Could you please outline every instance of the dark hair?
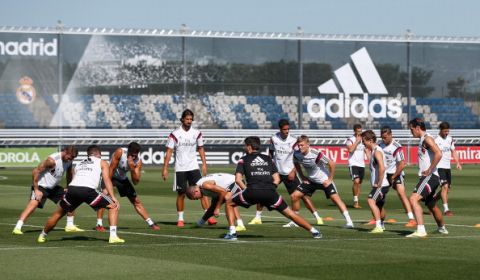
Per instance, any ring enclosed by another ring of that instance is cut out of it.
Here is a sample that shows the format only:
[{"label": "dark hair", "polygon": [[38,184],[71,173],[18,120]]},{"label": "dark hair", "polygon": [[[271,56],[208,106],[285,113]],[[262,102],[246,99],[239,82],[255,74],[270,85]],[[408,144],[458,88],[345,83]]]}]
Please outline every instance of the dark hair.
[{"label": "dark hair", "polygon": [[128,146],[127,154],[128,153],[139,153],[141,149],[141,146],[136,142],[131,142]]},{"label": "dark hair", "polygon": [[280,129],[284,126],[289,125],[289,121],[286,119],[280,119],[278,123],[278,125]]},{"label": "dark hair", "polygon": [[360,124],[354,124],[353,128],[354,132],[356,129],[361,129],[362,127],[362,125]]},{"label": "dark hair", "polygon": [[414,118],[409,122],[409,126],[413,128],[420,127],[422,131],[426,131],[426,126],[424,120],[421,118]]},{"label": "dark hair", "polygon": [[449,123],[447,122],[441,122],[439,125],[439,129],[441,130],[445,129],[449,129],[450,127]]},{"label": "dark hair", "polygon": [[194,195],[196,187],[197,186],[189,186],[188,188],[187,186],[186,194],[187,198],[192,199],[190,200],[194,199]]},{"label": "dark hair", "polygon": [[305,142],[309,143],[309,137],[305,135],[302,135],[297,138],[297,142]]},{"label": "dark hair", "polygon": [[100,147],[97,145],[90,145],[87,149],[87,155],[88,157],[94,153],[96,152],[101,153]]},{"label": "dark hair", "polygon": [[75,158],[78,156],[78,148],[77,150],[76,146],[72,145],[64,146],[62,150],[70,154]]},{"label": "dark hair", "polygon": [[373,140],[371,141],[376,142],[377,139],[375,134],[372,130],[368,130],[363,132],[362,133],[361,135],[364,140]]},{"label": "dark hair", "polygon": [[250,137],[246,137],[244,141],[245,145],[250,146],[251,146],[254,151],[256,151],[260,150],[261,146],[260,142],[260,138],[257,136],[248,136]]},{"label": "dark hair", "polygon": [[181,120],[180,118],[181,122],[185,117],[189,116],[193,116],[191,117],[194,118],[194,114],[193,111],[189,110],[191,109],[187,109],[183,111],[181,116]]},{"label": "dark hair", "polygon": [[391,134],[392,132],[391,128],[388,126],[383,126],[380,131],[381,135],[382,134],[386,133]]}]

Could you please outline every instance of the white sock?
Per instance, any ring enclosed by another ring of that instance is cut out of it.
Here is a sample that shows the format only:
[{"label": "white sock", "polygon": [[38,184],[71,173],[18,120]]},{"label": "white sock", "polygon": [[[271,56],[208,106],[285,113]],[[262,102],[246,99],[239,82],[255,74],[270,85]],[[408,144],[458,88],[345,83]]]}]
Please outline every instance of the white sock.
[{"label": "white sock", "polygon": [[242,219],[237,219],[236,223],[237,221],[237,226],[245,227],[244,226],[244,224]]},{"label": "white sock", "polygon": [[446,229],[445,225],[441,226],[437,228],[440,229],[445,230]]},{"label": "white sock", "polygon": [[74,216],[67,216],[67,222],[66,226],[69,227],[74,226]]},{"label": "white sock", "polygon": [[312,213],[315,218],[317,219],[321,218],[318,213],[317,211],[316,211]]},{"label": "white sock", "polygon": [[43,229],[40,235],[44,237],[46,237],[48,234],[44,232],[44,231]]},{"label": "white sock", "polygon": [[353,200],[354,202],[358,202],[358,196],[353,196]]},{"label": "white sock", "polygon": [[444,212],[449,211],[448,203],[444,203],[446,204],[443,204]]},{"label": "white sock", "polygon": [[414,216],[412,212],[408,212],[407,215],[409,220],[413,220],[414,218]]},{"label": "white sock", "polygon": [[417,232],[421,233],[425,233],[426,232],[425,227],[424,225],[419,225],[418,223],[417,228]]},{"label": "white sock", "polygon": [[113,238],[118,237],[117,234],[117,226],[110,226],[110,237]]},{"label": "white sock", "polygon": [[16,224],[15,229],[17,229],[21,230],[22,227],[24,223],[23,220],[18,220]]},{"label": "white sock", "polygon": [[382,221],[380,220],[376,220],[376,227],[382,227]]},{"label": "white sock", "polygon": [[201,219],[196,223],[199,225],[203,225],[207,222],[205,220]]},{"label": "white sock", "polygon": [[154,224],[153,220],[150,218],[148,218],[145,220],[148,225],[151,226]]},{"label": "white sock", "polygon": [[236,227],[234,226],[229,226],[229,233],[232,234],[236,234]]},{"label": "white sock", "polygon": [[256,215],[255,218],[260,219],[261,219],[262,211],[256,211]]},{"label": "white sock", "polygon": [[184,212],[182,211],[178,211],[178,219],[179,221],[183,221],[184,219]]},{"label": "white sock", "polygon": [[103,226],[103,219],[97,219],[96,225],[99,226]]},{"label": "white sock", "polygon": [[341,214],[345,217],[347,224],[353,224],[353,222],[350,216],[348,211],[345,211]]},{"label": "white sock", "polygon": [[316,228],[312,227],[310,230],[310,231],[313,235],[313,233],[318,233],[319,232]]}]

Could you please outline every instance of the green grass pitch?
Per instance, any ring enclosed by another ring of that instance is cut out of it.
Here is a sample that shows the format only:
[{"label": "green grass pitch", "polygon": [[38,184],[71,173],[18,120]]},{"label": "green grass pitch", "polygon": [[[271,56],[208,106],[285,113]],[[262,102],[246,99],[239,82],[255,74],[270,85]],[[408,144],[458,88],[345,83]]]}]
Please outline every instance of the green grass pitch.
[{"label": "green grass pitch", "polygon": [[[325,239],[313,240],[308,232],[298,228],[281,228],[286,220],[277,213],[264,211],[264,225],[247,226],[247,231],[239,234],[239,242],[224,241],[220,238],[226,231],[226,220],[223,212],[217,225],[198,228],[193,226],[202,213],[199,201],[186,201],[186,228],[176,229],[175,193],[171,191],[172,181],[162,182],[160,168],[146,169],[138,186],[137,191],[151,217],[159,223],[161,230],[157,232],[151,231],[126,199],[122,197],[119,222],[119,236],[127,241],[124,245],[108,245],[108,233],[98,233],[92,230],[95,224],[95,213],[86,205],[80,206],[76,213],[75,223],[88,231],[81,233],[66,233],[62,229],[65,225],[65,218],[60,221],[56,230],[49,234],[49,241],[43,245],[35,242],[42,227],[55,207],[49,200],[43,210],[37,209],[24,226],[24,235],[16,236],[10,234],[20,213],[25,206],[30,192],[31,169],[0,169],[0,275],[1,279],[163,279],[408,279],[480,279],[480,228],[473,227],[480,222],[479,166],[465,166],[463,171],[452,170],[454,181],[449,204],[454,216],[445,218],[450,235],[445,236],[432,233],[436,228],[432,218],[426,214],[426,226],[430,237],[419,240],[410,240],[403,236],[412,231],[404,226],[406,217],[394,190],[389,191],[386,204],[387,218],[395,218],[399,223],[385,225],[388,231],[379,235],[368,234],[370,227],[362,224],[371,217],[365,200],[370,189],[365,181],[362,190],[362,209],[348,208],[357,226],[354,230],[343,229],[344,219],[334,205],[320,191],[314,194],[313,199],[322,217],[333,217],[334,221],[326,222],[324,226],[316,227],[322,231]],[[341,196],[347,205],[351,205],[351,184],[345,167],[338,166],[335,181]],[[416,168],[407,169],[407,189],[410,194],[416,182]],[[245,224],[254,216],[255,208],[241,209]],[[220,168],[211,166],[209,172],[233,172],[234,166]],[[313,223],[313,216],[302,206],[301,215]],[[283,197],[288,196],[282,184],[279,189]]]}]

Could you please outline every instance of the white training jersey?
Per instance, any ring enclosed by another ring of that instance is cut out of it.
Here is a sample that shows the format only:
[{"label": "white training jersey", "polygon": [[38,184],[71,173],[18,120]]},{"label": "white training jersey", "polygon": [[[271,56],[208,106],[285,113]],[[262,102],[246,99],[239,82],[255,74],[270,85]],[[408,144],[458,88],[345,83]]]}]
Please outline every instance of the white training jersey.
[{"label": "white training jersey", "polygon": [[273,159],[277,167],[279,174],[283,175],[287,175],[291,172],[294,167],[293,160],[293,154],[295,150],[297,139],[289,134],[286,139],[283,139],[280,132],[278,132],[272,136],[270,140],[270,145],[269,147],[270,151],[273,151]]},{"label": "white training jersey", "polygon": [[[434,156],[434,154],[431,150],[427,150],[424,146],[424,142],[427,136],[428,137],[432,137],[430,134],[426,133],[420,138],[418,149],[418,151],[419,171],[417,175],[422,176],[422,172],[428,169],[430,166]],[[439,176],[438,174],[437,167],[435,167],[432,173],[433,174],[437,176]]]},{"label": "white training jersey", "polygon": [[99,184],[102,172],[101,167],[101,159],[93,156],[83,160],[75,166],[75,172],[74,177],[69,186],[89,187],[87,188],[97,189]]},{"label": "white training jersey", "polygon": [[307,154],[303,154],[298,150],[294,152],[294,161],[300,164],[304,168],[307,173],[307,178],[314,183],[322,184],[326,180],[328,179],[329,173],[327,166],[330,161],[325,155],[316,149],[310,148]]},{"label": "white training jersey", "polygon": [[[393,139],[392,142],[388,145],[387,145],[383,142],[382,141],[379,145],[382,149],[385,155],[386,160],[385,164],[385,168],[387,172],[387,174],[394,174],[396,171],[396,167],[397,163],[405,160],[405,157],[402,149],[402,145]],[[402,170],[402,174],[403,176],[403,172]]]},{"label": "white training jersey", "polygon": [[[126,148],[121,148],[122,152],[121,158],[119,159],[117,168],[114,171],[113,177],[122,180],[128,179],[127,173],[131,170],[130,169],[128,165],[128,149]],[[134,161],[135,165],[136,164],[141,160],[138,157]]]},{"label": "white training jersey", "polygon": [[[366,167],[365,166],[365,158],[364,153],[365,147],[362,142],[357,145],[357,146],[356,150],[352,153],[349,152],[348,161],[348,166]],[[355,136],[351,136],[345,141],[346,146],[350,146],[356,142],[356,138]]]},{"label": "white training jersey", "polygon": [[187,131],[186,131],[180,126],[169,135],[167,142],[166,147],[175,150],[175,171],[189,171],[199,169],[199,165],[197,159],[197,147],[203,147],[203,138],[202,133],[198,130],[192,127]]},{"label": "white training jersey", "polygon": [[45,170],[44,172],[40,174],[40,177],[38,181],[38,185],[46,189],[51,189],[60,183],[64,174],[71,165],[72,161],[63,162],[61,156],[61,152],[50,154],[48,158],[52,158],[55,162],[55,167],[49,170]]},{"label": "white training jersey", "polygon": [[[386,158],[385,154],[383,150],[380,146],[377,145],[374,149],[371,154],[370,161],[371,181],[371,185],[373,186],[377,181],[380,176],[379,164],[374,155],[376,151],[380,152],[382,155],[382,159],[384,164],[384,168],[386,165]],[[387,173],[385,168],[383,174],[383,179],[380,186],[378,187],[385,187],[390,185],[389,183],[386,175]]]},{"label": "white training jersey", "polygon": [[202,192],[204,195],[211,196],[215,196],[218,194],[217,193],[207,190],[203,189],[202,188],[202,184],[207,181],[215,181],[215,185],[216,185],[228,191],[230,186],[235,183],[235,175],[226,173],[214,173],[203,177],[195,184],[198,186],[202,189]]},{"label": "white training jersey", "polygon": [[437,166],[439,168],[446,169],[450,169],[451,167],[452,152],[456,151],[455,150],[455,146],[454,141],[452,137],[448,135],[446,138],[442,138],[439,134],[435,138],[435,142],[439,148],[442,152],[442,157],[440,161]]}]

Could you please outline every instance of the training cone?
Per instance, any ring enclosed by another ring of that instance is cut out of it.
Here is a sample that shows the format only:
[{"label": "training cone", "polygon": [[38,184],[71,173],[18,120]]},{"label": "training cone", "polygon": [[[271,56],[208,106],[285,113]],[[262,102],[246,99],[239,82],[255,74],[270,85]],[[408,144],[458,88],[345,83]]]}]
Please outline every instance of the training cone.
[{"label": "training cone", "polygon": [[326,221],[334,221],[334,218],[330,217],[324,217],[323,220]]},{"label": "training cone", "polygon": [[385,222],[390,223],[397,223],[397,220],[395,219],[389,219]]},{"label": "training cone", "polygon": [[480,224],[477,224],[473,227],[477,228],[480,228]]}]

